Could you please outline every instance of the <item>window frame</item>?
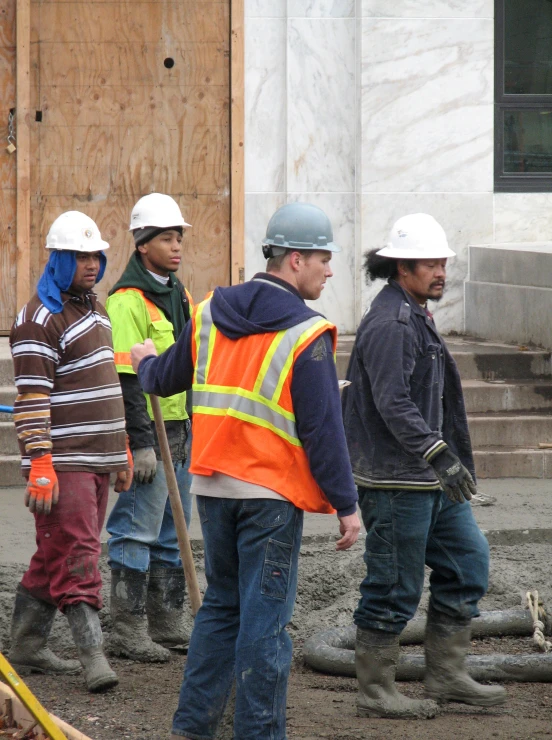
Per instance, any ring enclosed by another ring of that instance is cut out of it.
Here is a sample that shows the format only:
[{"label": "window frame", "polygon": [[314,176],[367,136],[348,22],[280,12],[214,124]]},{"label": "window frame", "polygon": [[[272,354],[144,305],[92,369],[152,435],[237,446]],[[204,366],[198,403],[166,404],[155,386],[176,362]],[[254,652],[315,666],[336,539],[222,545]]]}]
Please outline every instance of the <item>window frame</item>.
[{"label": "window frame", "polygon": [[552,94],[546,95],[517,95],[504,93],[505,65],[505,0],[495,0],[495,94],[494,117],[495,144],[494,149],[494,192],[552,192],[552,173],[538,173],[520,174],[504,173],[504,114],[508,111],[552,111]]}]

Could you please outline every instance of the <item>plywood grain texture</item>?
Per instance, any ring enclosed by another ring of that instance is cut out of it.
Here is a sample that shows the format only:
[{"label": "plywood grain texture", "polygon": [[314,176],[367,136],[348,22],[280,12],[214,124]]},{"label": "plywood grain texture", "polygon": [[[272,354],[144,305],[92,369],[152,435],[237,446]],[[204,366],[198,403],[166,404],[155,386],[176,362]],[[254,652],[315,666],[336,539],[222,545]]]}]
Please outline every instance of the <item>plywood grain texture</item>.
[{"label": "plywood grain texture", "polygon": [[[8,331],[19,306],[31,295],[48,256],[44,239],[53,220],[65,210],[78,209],[94,218],[111,246],[108,255],[108,270],[97,291],[104,298],[124,267],[133,249],[132,236],[127,232],[131,208],[140,196],[153,191],[169,193],[180,203],[186,219],[194,226],[185,234],[185,256],[179,274],[197,300],[215,286],[231,282],[231,247],[239,263],[243,263],[243,160],[243,0],[101,0],[0,0],[0,85],[6,137],[8,108],[15,107],[16,79],[28,81],[20,87],[21,140],[29,136],[23,152],[9,156],[0,141],[0,333]],[[16,66],[16,6],[30,9],[30,20],[18,30],[27,34],[22,55],[25,67]],[[19,207],[21,245],[27,228],[26,249],[16,250],[16,203]],[[231,181],[237,192],[231,201]],[[231,133],[231,114],[237,130]],[[236,219],[231,236],[230,219]],[[22,166],[16,168],[16,155]]]},{"label": "plywood grain texture", "polygon": [[97,291],[102,298],[121,273],[134,247],[128,228],[131,208],[140,196],[153,191],[169,193],[181,204],[186,219],[194,226],[185,235],[185,258],[179,274],[197,300],[213,287],[230,282],[230,0],[218,2],[182,0],[91,2],[32,0],[32,65],[36,59],[31,96],[43,118],[32,126],[38,156],[32,172],[31,277],[36,282],[48,256],[43,244],[50,224],[63,210],[78,209],[92,216],[111,245],[108,255],[108,270]]},{"label": "plywood grain texture", "polygon": [[8,117],[10,108],[15,108],[16,101],[15,78],[16,63],[15,14],[15,0],[1,0],[0,5],[0,99],[2,103],[0,125],[0,301],[0,332],[5,333],[11,327],[16,309],[16,264],[17,258],[16,235],[16,154],[10,154],[6,151],[8,130]]},{"label": "plywood grain texture", "polygon": [[30,114],[31,92],[31,51],[30,10],[31,0],[16,0],[16,137],[17,141],[16,162],[16,302],[18,307],[27,300],[30,292],[30,218],[31,172],[30,151],[31,147]]},{"label": "plywood grain texture", "polygon": [[245,192],[245,146],[244,81],[244,0],[233,0],[231,7],[231,55],[232,59],[231,74],[231,182],[231,279],[233,285],[244,281],[245,264],[245,216],[244,212]]}]

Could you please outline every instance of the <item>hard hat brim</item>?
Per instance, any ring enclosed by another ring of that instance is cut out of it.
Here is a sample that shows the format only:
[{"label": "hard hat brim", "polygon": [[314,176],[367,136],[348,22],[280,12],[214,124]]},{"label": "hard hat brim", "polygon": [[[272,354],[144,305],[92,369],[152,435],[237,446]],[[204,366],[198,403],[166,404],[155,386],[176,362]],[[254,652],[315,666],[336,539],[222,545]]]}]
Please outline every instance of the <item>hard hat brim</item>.
[{"label": "hard hat brim", "polygon": [[456,253],[448,247],[441,246],[434,249],[419,250],[413,249],[399,249],[388,244],[387,246],[377,252],[377,256],[385,257],[393,259],[400,259],[404,260],[411,259],[442,259],[456,256]]},{"label": "hard hat brim", "polygon": [[276,243],[271,239],[266,239],[262,241],[262,246],[271,246],[286,249],[301,251],[326,251],[334,253],[338,253],[342,251],[338,245],[332,242],[322,245],[318,245],[310,243],[290,242],[286,241],[282,243]]},{"label": "hard hat brim", "polygon": [[192,225],[182,220],[182,223],[176,224],[171,222],[171,225],[158,224],[150,223],[139,226],[131,225],[128,230],[130,233],[139,229],[152,227],[159,228],[167,230],[177,227],[188,228],[192,228]]},{"label": "hard hat brim", "polygon": [[46,245],[45,248],[49,250],[58,251],[72,251],[84,253],[90,253],[102,251],[105,251],[110,248],[110,244],[102,239],[99,243],[97,242],[93,245],[81,245],[77,246],[59,245],[61,246]]}]

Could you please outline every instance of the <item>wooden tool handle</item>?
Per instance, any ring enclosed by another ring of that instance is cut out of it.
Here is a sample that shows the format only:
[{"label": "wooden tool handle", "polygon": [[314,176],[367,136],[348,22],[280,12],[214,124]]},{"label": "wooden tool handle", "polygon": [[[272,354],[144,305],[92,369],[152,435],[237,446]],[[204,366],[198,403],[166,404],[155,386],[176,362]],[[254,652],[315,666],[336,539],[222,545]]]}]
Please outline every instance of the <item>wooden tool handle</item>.
[{"label": "wooden tool handle", "polygon": [[542,442],[537,446],[541,449],[552,449],[552,443],[548,443]]},{"label": "wooden tool handle", "polygon": [[202,603],[202,599],[195,569],[189,536],[186,524],[176,477],[158,396],[150,395],[150,399],[166,478],[170,502],[173,515],[184,572],[190,599],[192,614],[194,618]]}]

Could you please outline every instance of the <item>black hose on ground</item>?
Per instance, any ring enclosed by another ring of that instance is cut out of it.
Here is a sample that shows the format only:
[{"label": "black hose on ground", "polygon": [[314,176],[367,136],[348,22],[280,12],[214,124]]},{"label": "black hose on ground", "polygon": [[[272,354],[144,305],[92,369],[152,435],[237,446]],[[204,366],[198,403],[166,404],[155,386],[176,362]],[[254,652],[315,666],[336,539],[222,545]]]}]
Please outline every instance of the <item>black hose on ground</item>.
[{"label": "black hose on ground", "polygon": [[[497,654],[477,656],[468,656],[466,664],[470,674],[475,680],[552,682],[552,654],[536,654],[505,655]],[[314,635],[306,641],[303,650],[305,662],[314,669],[329,674],[355,677],[355,666],[354,649],[356,633],[356,626],[352,625],[344,628],[330,628]],[[511,610],[483,612],[480,617],[472,621],[472,633],[473,637],[508,635],[533,635],[533,625],[531,615],[527,610],[513,609]],[[425,668],[424,657],[420,655],[402,655],[397,670],[397,680],[422,680]],[[425,629],[425,616],[412,619],[401,636],[401,644],[414,644],[423,642],[423,636]]]}]

